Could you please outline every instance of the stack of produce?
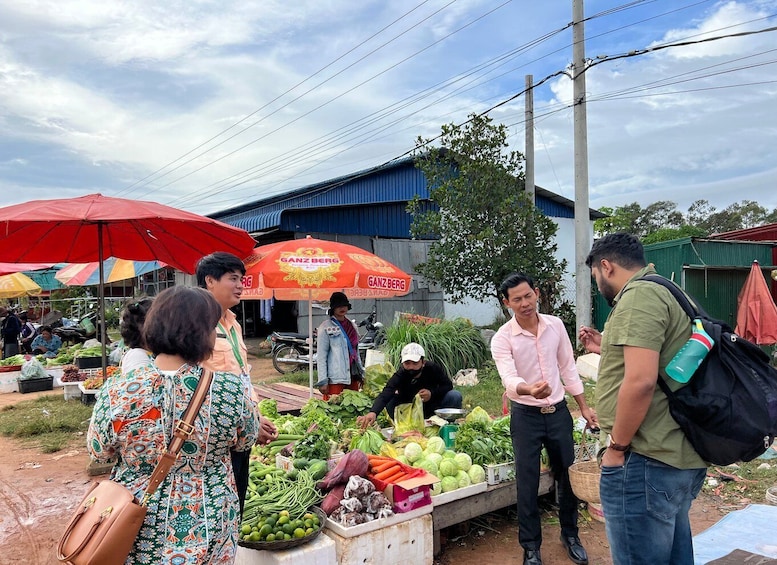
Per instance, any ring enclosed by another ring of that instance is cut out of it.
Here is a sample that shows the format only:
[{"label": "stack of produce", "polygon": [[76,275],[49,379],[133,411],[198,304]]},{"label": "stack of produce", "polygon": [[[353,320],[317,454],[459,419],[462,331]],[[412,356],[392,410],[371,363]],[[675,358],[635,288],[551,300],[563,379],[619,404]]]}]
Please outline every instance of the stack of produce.
[{"label": "stack of produce", "polygon": [[485,469],[480,465],[472,463],[472,458],[466,453],[446,449],[443,439],[436,436],[427,439],[425,449],[419,442],[410,442],[404,445],[403,453],[399,461],[406,461],[412,466],[423,470],[438,477],[441,481],[432,485],[432,492],[433,496],[486,481]]},{"label": "stack of produce", "polygon": [[104,380],[102,377],[91,377],[82,382],[84,389],[98,389],[103,386]]},{"label": "stack of produce", "polygon": [[241,540],[251,542],[270,542],[304,538],[313,534],[321,528],[321,520],[310,508],[322,500],[322,495],[315,486],[315,481],[306,470],[298,471],[292,479],[284,471],[271,466],[266,466],[255,460],[250,463],[248,495],[244,507],[240,531]]},{"label": "stack of produce", "polygon": [[77,366],[70,364],[62,366],[63,374],[60,381],[65,382],[79,382],[84,381],[88,379],[88,375],[81,372]]},{"label": "stack of produce", "polygon": [[474,463],[482,466],[506,463],[513,461],[514,454],[510,432],[510,416],[505,416],[494,421],[481,407],[477,407],[468,414],[463,423],[459,425],[454,442],[454,449],[458,452],[463,452],[469,455]]}]

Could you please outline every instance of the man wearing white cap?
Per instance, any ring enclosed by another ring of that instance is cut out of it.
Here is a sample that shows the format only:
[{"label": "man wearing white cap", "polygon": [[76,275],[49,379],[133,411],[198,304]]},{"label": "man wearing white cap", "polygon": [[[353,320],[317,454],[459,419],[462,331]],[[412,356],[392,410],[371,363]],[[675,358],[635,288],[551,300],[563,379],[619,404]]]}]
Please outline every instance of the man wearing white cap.
[{"label": "man wearing white cap", "polygon": [[423,402],[424,417],[428,418],[439,408],[462,408],[462,394],[453,389],[453,384],[442,367],[426,359],[424,349],[420,344],[411,342],[401,350],[401,367],[389,380],[381,393],[375,400],[369,413],[356,419],[363,429],[373,423],[381,410],[386,409],[390,416],[394,418],[394,409],[398,404],[412,403],[417,394]]}]

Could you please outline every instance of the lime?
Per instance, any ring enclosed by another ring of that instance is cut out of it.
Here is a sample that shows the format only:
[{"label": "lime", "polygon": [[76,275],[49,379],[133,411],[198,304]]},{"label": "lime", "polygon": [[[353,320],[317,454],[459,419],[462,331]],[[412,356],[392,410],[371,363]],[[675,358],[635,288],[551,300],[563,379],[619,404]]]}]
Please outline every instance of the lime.
[{"label": "lime", "polygon": [[293,536],[296,538],[302,538],[306,535],[306,531],[301,528],[296,528],[293,532]]},{"label": "lime", "polygon": [[266,538],[265,537],[273,532],[273,527],[268,524],[264,524],[260,530],[259,531],[260,534],[262,538]]},{"label": "lime", "polygon": [[278,516],[274,514],[267,518],[266,517],[265,523],[271,525],[269,526],[274,527],[277,522],[278,518]]},{"label": "lime", "polygon": [[312,528],[307,528],[304,532],[305,535],[309,535],[313,533],[315,530]]},{"label": "lime", "polygon": [[261,537],[259,533],[257,532],[252,532],[249,537],[249,540],[252,541],[260,541]]},{"label": "lime", "polygon": [[287,512],[287,514],[282,514],[278,519],[277,524],[283,525],[284,524],[288,524],[290,521],[289,517]]},{"label": "lime", "polygon": [[314,514],[310,513],[305,513],[303,517],[304,520],[312,520],[314,516]]},{"label": "lime", "polygon": [[283,525],[282,529],[283,533],[288,534],[292,534],[294,531],[296,526],[295,525],[290,523],[287,523]]},{"label": "lime", "polygon": [[266,542],[272,542],[276,540],[276,535],[271,533],[267,535],[265,539]]},{"label": "lime", "polygon": [[289,515],[289,511],[287,510],[283,510],[278,513],[281,514],[279,515],[288,517]]},{"label": "lime", "polygon": [[288,540],[292,539],[292,535],[285,533],[284,532],[283,539],[284,540]]},{"label": "lime", "polygon": [[306,519],[304,522],[305,529],[313,526],[313,522],[312,519]]},{"label": "lime", "polygon": [[248,524],[243,524],[241,528],[241,533],[245,535],[246,534],[250,534],[252,530],[252,527]]}]

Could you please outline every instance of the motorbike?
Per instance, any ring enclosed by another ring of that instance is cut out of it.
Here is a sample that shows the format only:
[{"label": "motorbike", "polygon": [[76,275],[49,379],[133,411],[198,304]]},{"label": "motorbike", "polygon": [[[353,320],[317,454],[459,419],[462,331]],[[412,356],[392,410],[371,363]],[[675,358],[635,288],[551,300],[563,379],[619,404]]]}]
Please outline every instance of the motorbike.
[{"label": "motorbike", "polygon": [[94,337],[100,338],[95,325],[97,316],[96,311],[88,314],[79,320],[68,320],[61,318],[51,324],[53,334],[58,336],[62,339],[63,343],[83,343]]},{"label": "motorbike", "polygon": [[[309,365],[311,350],[308,334],[275,331],[271,334],[273,366],[280,374],[287,374],[304,368]],[[361,360],[365,363],[366,353],[369,349],[375,349],[385,341],[385,330],[382,323],[376,321],[377,311],[374,306],[372,311],[365,319],[358,323],[357,327],[363,327],[367,330],[360,337],[358,349]],[[316,343],[316,337],[314,332],[312,349],[313,365],[317,364]]]},{"label": "motorbike", "polygon": [[[276,331],[271,334],[273,367],[281,374],[285,374],[300,370],[309,365],[310,359],[310,340],[308,334],[303,334],[291,332],[280,332]],[[314,331],[313,342],[313,364],[316,365],[316,355],[315,351],[316,345],[315,333]]]},{"label": "motorbike", "polygon": [[363,327],[367,330],[360,338],[358,346],[359,354],[363,365],[365,364],[367,351],[371,349],[376,349],[385,341],[386,337],[384,325],[380,322],[376,321],[377,315],[377,309],[374,305],[371,313],[363,320],[358,325],[358,327]]}]

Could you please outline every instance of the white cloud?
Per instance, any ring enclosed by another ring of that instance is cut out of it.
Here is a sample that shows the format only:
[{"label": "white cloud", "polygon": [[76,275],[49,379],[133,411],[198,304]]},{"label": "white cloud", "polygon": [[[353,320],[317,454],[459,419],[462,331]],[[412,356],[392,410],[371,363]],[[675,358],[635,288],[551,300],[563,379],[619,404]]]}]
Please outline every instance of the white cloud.
[{"label": "white cloud", "polygon": [[[72,188],[156,199],[203,213],[376,165],[411,149],[416,136],[434,137],[443,123],[462,122],[471,111],[481,111],[523,89],[524,74],[533,73],[535,81],[565,66],[571,55],[569,30],[508,61],[490,74],[492,82],[466,85],[471,68],[568,23],[572,7],[508,5],[474,22],[495,6],[494,2],[433,0],[361,46],[363,41],[419,4],[410,0],[394,2],[306,1],[200,2],[58,1],[11,2],[0,7],[0,131],[8,142],[0,145],[0,205],[14,202],[33,189],[52,198]],[[767,191],[777,133],[777,118],[772,110],[777,84],[753,84],[773,78],[775,53],[751,56],[772,48],[774,33],[671,49],[600,64],[587,71],[591,205],[612,205],[638,200],[646,204],[664,190],[680,203],[683,190],[720,194],[720,207],[746,197],[777,208],[775,188]],[[775,13],[776,0],[725,2],[692,14],[658,17],[619,32],[617,28],[673,9],[654,5],[592,20],[588,53],[616,54],[638,48],[632,35],[657,44],[774,25],[774,19],[713,31]],[[574,194],[572,127],[572,81],[562,76],[535,91],[537,184],[569,197]],[[238,135],[200,157],[198,149],[176,163],[180,168],[154,181],[125,189],[261,108],[218,140]],[[511,125],[515,148],[523,147],[523,98],[493,112],[495,119]],[[469,22],[475,23],[431,49],[413,54]],[[452,76],[463,80],[440,91],[430,92]],[[441,7],[440,14],[392,40]],[[408,99],[429,88],[430,96]],[[590,12],[607,9],[593,1]]]}]

